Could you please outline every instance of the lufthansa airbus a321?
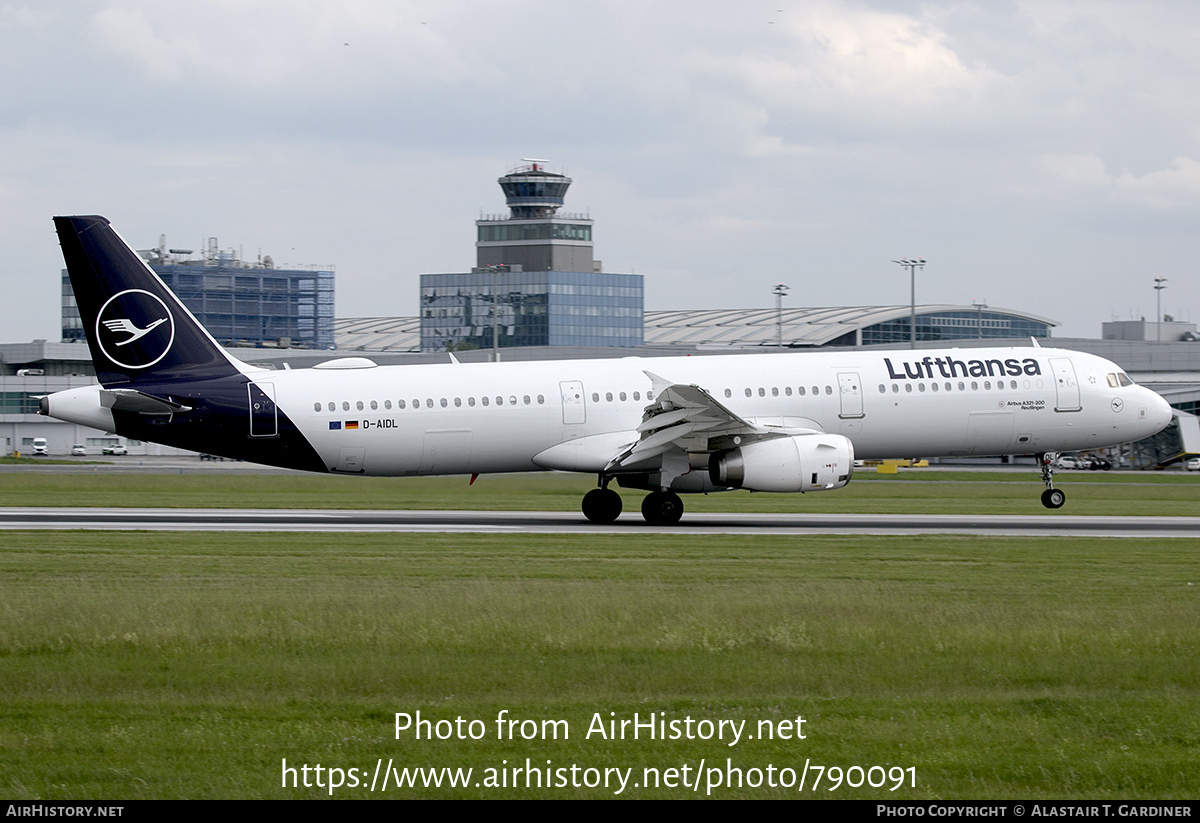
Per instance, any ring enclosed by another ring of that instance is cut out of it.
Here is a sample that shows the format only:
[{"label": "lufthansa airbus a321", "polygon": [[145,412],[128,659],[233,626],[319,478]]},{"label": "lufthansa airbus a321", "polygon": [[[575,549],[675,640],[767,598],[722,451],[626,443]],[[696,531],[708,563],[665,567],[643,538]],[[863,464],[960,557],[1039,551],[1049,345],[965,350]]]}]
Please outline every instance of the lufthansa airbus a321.
[{"label": "lufthansa airbus a321", "polygon": [[55,217],[55,224],[100,384],[46,395],[40,413],[131,438],[270,465],[319,472],[397,476],[560,470],[595,474],[599,484],[582,499],[583,514],[592,522],[611,523],[621,514],[621,499],[610,484],[649,491],[640,508],[650,524],[675,524],[684,510],[679,494],[731,490],[802,492],[842,488],[851,480],[854,459],[1021,454],[1040,456],[1046,508],[1062,507],[1066,495],[1052,483],[1056,452],[1111,446],[1148,437],[1168,425],[1172,411],[1162,397],[1134,383],[1118,365],[1090,354],[1034,347],[890,352],[831,351],[815,353],[428,365],[380,366],[362,357],[336,358],[310,369],[274,371],[251,367],[228,354],[102,216]]}]

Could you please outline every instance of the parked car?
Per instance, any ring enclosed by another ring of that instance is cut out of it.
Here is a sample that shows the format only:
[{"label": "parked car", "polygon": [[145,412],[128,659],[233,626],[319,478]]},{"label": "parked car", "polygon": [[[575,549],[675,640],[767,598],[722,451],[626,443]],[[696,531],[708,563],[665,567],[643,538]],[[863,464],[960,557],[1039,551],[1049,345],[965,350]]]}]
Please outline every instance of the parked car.
[{"label": "parked car", "polygon": [[35,437],[32,441],[32,454],[35,456],[44,456],[48,455],[48,443],[46,438],[40,437]]},{"label": "parked car", "polygon": [[1191,458],[1186,461],[1184,466],[1187,471],[1200,471],[1200,458]]},{"label": "parked car", "polygon": [[1063,454],[1058,459],[1058,467],[1061,469],[1086,469],[1091,468],[1091,461],[1087,458],[1071,454]]},{"label": "parked car", "polygon": [[86,447],[81,444],[73,444],[71,451],[71,456],[86,456],[87,452]]},{"label": "parked car", "polygon": [[1105,458],[1097,456],[1089,458],[1091,464],[1089,468],[1093,470],[1110,470],[1112,466],[1111,462]]},{"label": "parked car", "polygon": [[127,449],[124,445],[117,444],[103,447],[102,452],[105,455],[114,455],[116,456],[127,455]]}]

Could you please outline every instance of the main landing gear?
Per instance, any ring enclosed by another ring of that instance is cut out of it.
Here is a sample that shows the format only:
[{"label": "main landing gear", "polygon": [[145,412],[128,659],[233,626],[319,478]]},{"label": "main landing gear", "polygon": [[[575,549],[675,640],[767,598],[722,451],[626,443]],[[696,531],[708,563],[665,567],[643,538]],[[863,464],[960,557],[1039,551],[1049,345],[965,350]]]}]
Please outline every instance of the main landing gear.
[{"label": "main landing gear", "polygon": [[607,488],[607,478],[602,478],[600,488],[593,489],[586,494],[582,501],[582,512],[590,522],[605,525],[615,522],[622,512],[623,504],[620,495],[614,490]]},{"label": "main landing gear", "polygon": [[[607,486],[610,478],[600,477],[600,487],[587,492],[582,501],[582,512],[590,522],[604,525],[614,523],[621,513],[623,507],[622,500],[618,493]],[[678,494],[670,491],[654,491],[645,497],[641,506],[642,515],[647,523],[654,526],[667,526],[676,524],[681,518],[684,508],[682,501]]]},{"label": "main landing gear", "polygon": [[1037,455],[1041,468],[1041,476],[1046,488],[1041,497],[1041,502],[1046,508],[1057,509],[1064,505],[1066,497],[1064,492],[1060,489],[1053,488],[1054,463],[1058,454],[1052,452],[1048,452]]},{"label": "main landing gear", "polygon": [[649,493],[644,499],[641,506],[643,517],[649,525],[658,526],[667,526],[677,524],[681,518],[684,509],[682,501],[678,494],[670,491],[657,491]]}]

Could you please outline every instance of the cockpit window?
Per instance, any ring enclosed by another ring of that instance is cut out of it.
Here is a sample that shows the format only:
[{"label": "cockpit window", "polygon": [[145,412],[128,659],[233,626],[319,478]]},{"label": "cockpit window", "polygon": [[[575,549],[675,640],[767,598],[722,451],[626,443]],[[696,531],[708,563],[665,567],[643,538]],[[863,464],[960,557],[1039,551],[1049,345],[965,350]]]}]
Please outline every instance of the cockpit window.
[{"label": "cockpit window", "polygon": [[1134,385],[1134,381],[1124,372],[1110,373],[1106,374],[1108,385],[1113,388],[1122,387]]}]

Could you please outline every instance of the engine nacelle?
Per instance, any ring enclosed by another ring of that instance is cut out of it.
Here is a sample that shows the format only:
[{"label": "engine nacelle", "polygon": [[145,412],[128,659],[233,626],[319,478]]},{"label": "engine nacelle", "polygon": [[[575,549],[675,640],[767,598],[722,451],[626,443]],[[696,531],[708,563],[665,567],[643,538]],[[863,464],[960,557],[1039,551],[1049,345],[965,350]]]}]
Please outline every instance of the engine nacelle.
[{"label": "engine nacelle", "polygon": [[851,480],[854,459],[852,442],[844,436],[825,434],[810,434],[775,438],[748,443],[730,451],[713,454],[710,459],[710,477],[714,485],[755,491],[778,492],[801,492],[841,488]]}]

